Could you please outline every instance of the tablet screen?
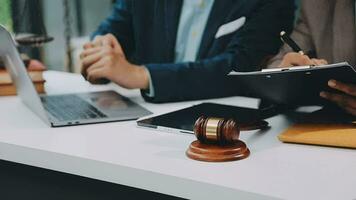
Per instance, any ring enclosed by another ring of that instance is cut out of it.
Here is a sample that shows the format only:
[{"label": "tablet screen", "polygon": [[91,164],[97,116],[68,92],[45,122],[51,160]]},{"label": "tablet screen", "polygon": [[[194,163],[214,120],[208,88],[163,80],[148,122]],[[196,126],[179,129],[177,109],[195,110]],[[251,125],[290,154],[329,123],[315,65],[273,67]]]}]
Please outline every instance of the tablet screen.
[{"label": "tablet screen", "polygon": [[151,128],[164,127],[181,130],[184,132],[192,133],[195,122],[199,117],[204,116],[209,117],[228,118],[232,118],[241,123],[245,123],[257,121],[262,119],[259,110],[255,109],[238,107],[218,104],[208,103],[205,103],[162,115],[138,121],[137,124],[140,126],[149,127]]}]

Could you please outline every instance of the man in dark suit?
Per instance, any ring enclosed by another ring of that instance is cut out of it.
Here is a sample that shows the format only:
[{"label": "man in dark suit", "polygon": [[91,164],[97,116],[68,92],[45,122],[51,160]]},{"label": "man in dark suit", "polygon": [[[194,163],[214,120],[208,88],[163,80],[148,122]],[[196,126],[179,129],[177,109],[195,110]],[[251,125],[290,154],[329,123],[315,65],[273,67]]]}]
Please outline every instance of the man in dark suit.
[{"label": "man in dark suit", "polygon": [[264,61],[270,56],[276,54],[281,44],[278,33],[282,30],[290,31],[292,27],[294,18],[294,0],[288,0],[150,0],[117,0],[113,12],[100,26],[93,36],[96,36],[93,41],[86,44],[81,55],[82,63],[82,75],[91,82],[95,83],[103,78],[108,79],[123,87],[131,89],[141,89],[143,97],[148,101],[157,102],[188,100],[204,98],[220,97],[234,94],[239,86],[229,84],[226,76],[231,70],[242,71],[250,71],[259,70]]}]

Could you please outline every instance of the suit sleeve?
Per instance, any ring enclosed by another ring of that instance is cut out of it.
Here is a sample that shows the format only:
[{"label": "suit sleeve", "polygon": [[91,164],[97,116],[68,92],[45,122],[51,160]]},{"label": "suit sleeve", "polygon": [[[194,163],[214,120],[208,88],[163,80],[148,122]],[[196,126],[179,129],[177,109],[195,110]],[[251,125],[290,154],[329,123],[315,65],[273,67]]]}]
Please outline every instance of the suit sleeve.
[{"label": "suit sleeve", "polygon": [[111,15],[107,19],[103,21],[95,32],[91,36],[92,40],[96,35],[103,35],[111,33],[117,38],[125,53],[126,57],[130,58],[134,50],[134,44],[132,18],[132,13],[131,15],[132,7],[132,1],[128,0],[117,0],[113,8]]},{"label": "suit sleeve", "polygon": [[[310,52],[314,51],[315,49],[309,26],[307,22],[307,18],[304,7],[306,5],[302,4],[301,10],[301,14],[297,21],[296,25],[291,35],[291,38],[300,46],[303,51]],[[293,52],[293,51],[287,44],[283,45],[278,54],[274,57],[268,62],[268,68],[274,68],[278,67],[281,63],[283,59],[284,56],[288,53]]]},{"label": "suit sleeve", "polygon": [[279,32],[282,30],[291,31],[294,18],[294,0],[260,0],[256,7],[248,17],[245,26],[235,33],[225,50],[216,56],[192,62],[172,64],[147,64],[146,66],[150,73],[155,91],[155,97],[149,97],[143,90],[142,95],[147,101],[156,102],[163,102],[189,100],[220,97],[233,95],[239,93],[241,88],[237,85],[235,85],[228,80],[226,75],[233,70],[240,71],[251,71],[258,70],[266,58],[277,53],[281,45],[279,38]]}]

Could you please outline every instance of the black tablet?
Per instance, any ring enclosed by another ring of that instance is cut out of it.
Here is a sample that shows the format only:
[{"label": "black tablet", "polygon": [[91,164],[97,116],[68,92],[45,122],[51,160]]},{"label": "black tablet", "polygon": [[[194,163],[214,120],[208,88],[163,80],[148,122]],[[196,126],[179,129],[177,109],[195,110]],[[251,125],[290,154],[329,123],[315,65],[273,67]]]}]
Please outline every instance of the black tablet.
[{"label": "black tablet", "polygon": [[328,102],[319,96],[321,91],[330,91],[337,92],[328,87],[327,83],[330,79],[334,79],[346,83],[356,84],[356,73],[355,69],[347,63],[340,63],[326,66],[310,66],[286,68],[270,69],[257,72],[246,72],[248,73],[233,72],[229,74],[229,78],[237,85],[235,86],[245,88],[245,93],[249,96],[257,97],[278,104],[301,105],[323,105]]},{"label": "black tablet", "polygon": [[168,132],[193,133],[193,129],[195,122],[199,117],[203,116],[210,117],[227,118],[231,118],[241,123],[247,123],[261,120],[262,116],[259,110],[255,109],[239,107],[218,104],[210,103],[203,103],[201,104],[184,109],[165,114],[158,116],[137,121],[138,126],[168,131]]}]

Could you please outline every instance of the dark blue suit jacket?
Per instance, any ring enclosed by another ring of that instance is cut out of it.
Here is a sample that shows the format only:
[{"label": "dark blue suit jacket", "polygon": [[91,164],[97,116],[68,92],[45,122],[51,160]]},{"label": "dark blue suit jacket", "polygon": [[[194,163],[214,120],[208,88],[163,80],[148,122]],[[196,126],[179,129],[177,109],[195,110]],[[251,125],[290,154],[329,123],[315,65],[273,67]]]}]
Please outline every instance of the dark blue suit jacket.
[{"label": "dark blue suit jacket", "polygon": [[[174,63],[174,53],[178,26],[183,0],[117,0],[112,13],[100,26],[93,36],[111,33],[116,36],[122,46],[129,61],[136,64],[145,65],[150,72],[155,91],[155,98],[150,98],[142,93],[146,100],[154,102],[161,102],[187,100],[226,96],[235,94],[239,89],[239,85],[230,83],[225,76],[232,70],[241,71],[248,71],[259,70],[265,59],[277,53],[281,45],[278,33],[282,30],[291,31],[294,18],[294,0],[216,0],[209,17],[196,62]],[[215,39],[218,28],[222,25],[244,16],[247,18],[245,25],[235,32]]]}]

